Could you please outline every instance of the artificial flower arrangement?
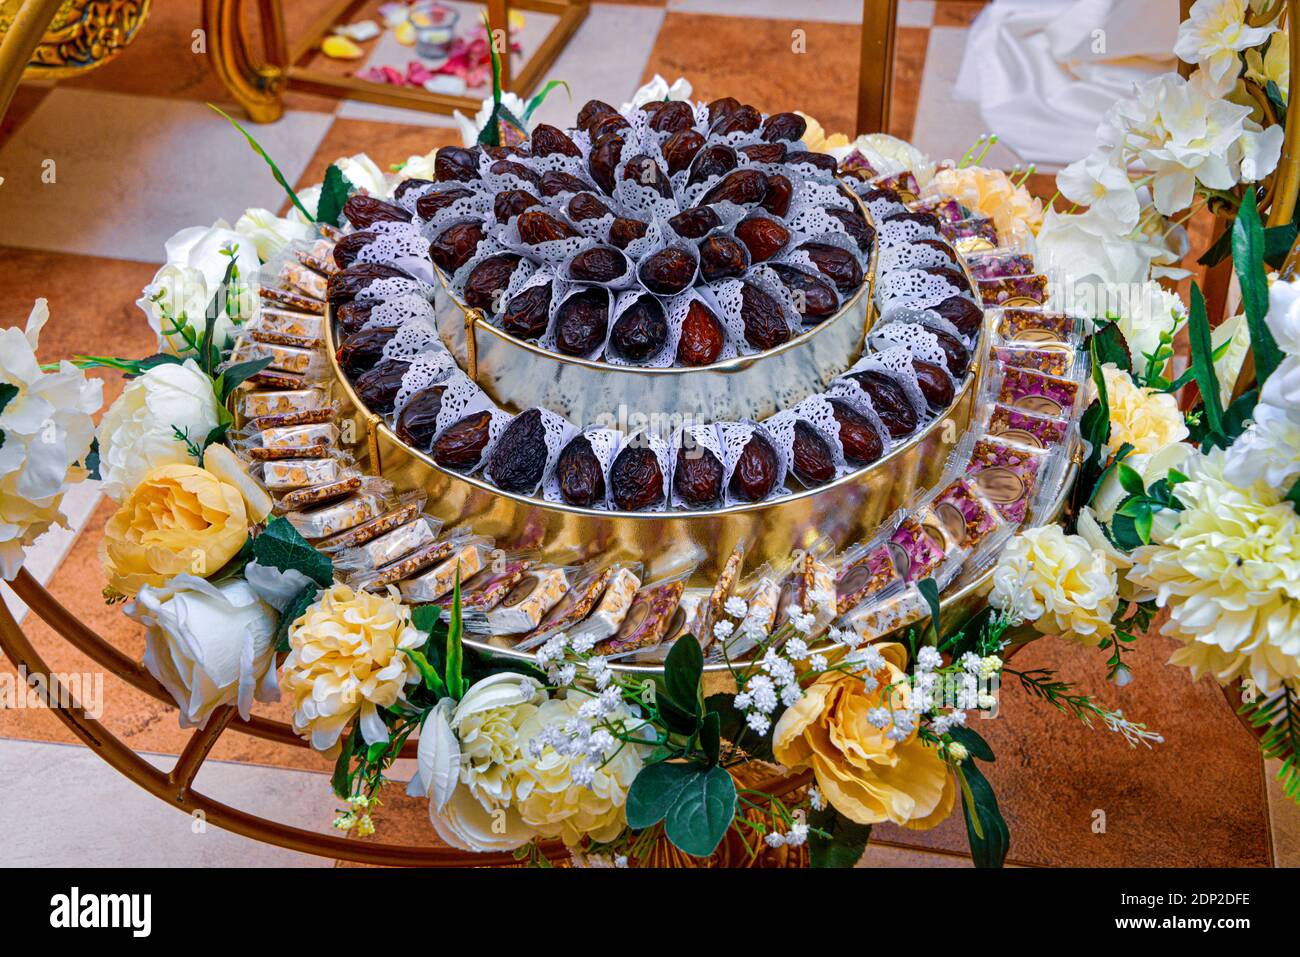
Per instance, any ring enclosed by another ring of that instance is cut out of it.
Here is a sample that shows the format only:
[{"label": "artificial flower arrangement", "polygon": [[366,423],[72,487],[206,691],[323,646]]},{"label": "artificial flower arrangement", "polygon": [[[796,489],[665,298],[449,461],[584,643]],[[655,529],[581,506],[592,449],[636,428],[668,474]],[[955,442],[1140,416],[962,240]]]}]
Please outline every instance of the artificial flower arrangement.
[{"label": "artificial flower arrangement", "polygon": [[[1300,795],[1300,578],[1295,557],[1300,537],[1300,284],[1269,276],[1295,240],[1295,224],[1263,228],[1257,184],[1277,165],[1281,131],[1232,99],[1242,62],[1277,73],[1276,33],[1240,31],[1230,59],[1203,35],[1206,11],[1235,5],[1200,0],[1179,42],[1202,62],[1190,80],[1164,76],[1107,114],[1102,150],[1061,174],[1061,191],[1088,209],[1064,214],[1031,198],[1021,176],[981,168],[974,152],[956,164],[936,163],[894,137],[829,137],[811,120],[803,141],[843,164],[910,175],[919,198],[949,195],[1054,270],[1050,306],[1078,313],[1080,289],[1142,283],[1122,310],[1089,310],[1092,400],[1079,425],[1087,450],[1062,523],[1020,531],[999,556],[986,609],[953,634],[940,633],[940,589],[921,581],[928,617],[879,642],[836,627],[826,651],[809,615],[796,614],[760,636],[751,660],[728,663],[734,690],[704,695],[700,643],[675,641],[658,678],[617,669],[584,637],[554,634],[527,663],[467,647],[460,575],[443,604],[406,604],[393,586],[364,590],[339,581],[333,561],[284,516],[232,447],[231,395],[266,372],[273,359],[232,356],[233,335],[259,309],[255,273],[289,244],[328,235],[350,194],[390,198],[404,182],[432,172],[436,156],[414,157],[389,175],[362,154],[334,163],[321,187],[295,195],[289,217],[251,209],[234,225],[182,231],[140,304],[159,337],[160,353],[139,361],[84,356],[42,372],[33,354],[44,313],[39,302],[25,336],[7,329],[0,399],[0,555],[11,578],[27,545],[54,521],[66,486],[91,473],[118,504],[101,546],[110,599],[147,627],[146,665],[177,701],[182,726],[202,726],[217,710],[290,696],[294,730],[337,762],[332,787],[349,805],[335,824],[368,835],[392,763],[414,738],[418,769],[407,793],[427,797],[436,835],[465,852],[506,851],[537,864],[566,850],[584,864],[660,863],[665,845],[693,858],[714,859],[728,843],[750,860],[778,849],[819,866],[852,866],[877,823],[932,828],[961,804],[976,864],[1000,865],[1011,838],[981,764],[994,755],[966,718],[995,706],[997,681],[1014,680],[1057,709],[1149,746],[1159,735],[1094,702],[1048,672],[1016,670],[1009,658],[1023,643],[1048,634],[1100,648],[1112,679],[1129,680],[1124,651],[1165,612],[1161,631],[1185,643],[1172,662],[1223,682],[1250,681],[1247,712],[1268,755],[1282,759],[1283,788]],[[1195,285],[1189,309],[1153,281],[1176,266],[1178,216],[1198,201],[1236,210],[1228,242],[1242,289],[1244,318],[1216,336]],[[497,92],[473,136],[488,147],[522,135],[535,102],[513,111]],[[120,368],[131,380],[92,434],[99,389],[78,367]],[[714,628],[723,639],[749,609],[735,596]],[[690,85],[658,82],[641,101],[687,98]],[[757,784],[751,769],[782,766],[787,788]],[[1238,395],[1234,384],[1249,357],[1256,382]],[[1191,368],[1175,373],[1175,347],[1187,338]],[[1177,401],[1194,384],[1200,397],[1188,408]]]}]

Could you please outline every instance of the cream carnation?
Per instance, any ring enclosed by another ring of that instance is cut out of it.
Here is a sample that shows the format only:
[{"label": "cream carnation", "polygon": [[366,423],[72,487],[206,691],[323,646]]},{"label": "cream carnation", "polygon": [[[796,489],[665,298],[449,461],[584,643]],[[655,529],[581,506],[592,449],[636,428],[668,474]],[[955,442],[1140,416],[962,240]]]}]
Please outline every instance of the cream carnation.
[{"label": "cream carnation", "polygon": [[1027,530],[1014,537],[1003,551],[993,575],[994,585],[989,601],[996,608],[1013,611],[1044,634],[1053,634],[1094,645],[1114,632],[1111,621],[1118,604],[1116,573],[1102,551],[1092,547],[1079,535],[1066,535],[1060,526],[1053,524]]},{"label": "cream carnation", "polygon": [[130,382],[104,415],[99,428],[99,445],[104,493],[120,502],[135,488],[146,473],[159,466],[169,464],[194,464],[186,443],[177,434],[184,435],[195,447],[200,447],[219,420],[218,406],[211,381],[190,358],[182,364],[166,363],[155,366]]},{"label": "cream carnation", "polygon": [[1190,668],[1195,677],[1210,673],[1221,683],[1248,676],[1265,694],[1277,690],[1283,681],[1300,680],[1300,517],[1278,492],[1259,482],[1243,489],[1224,480],[1222,450],[1216,450],[1189,463],[1189,480],[1177,486],[1176,495],[1184,506],[1173,528],[1161,529],[1158,522],[1152,545],[1134,550],[1132,579],[1155,592],[1157,603],[1171,612],[1160,632],[1184,643],[1170,661]]},{"label": "cream carnation", "polygon": [[1135,385],[1128,373],[1111,364],[1102,366],[1110,412],[1110,437],[1107,443],[1113,451],[1125,444],[1131,445],[1135,455],[1150,455],[1187,438],[1189,434],[1185,421],[1174,396]]},{"label": "cream carnation", "polygon": [[[529,755],[518,764],[517,800],[521,819],[544,837],[561,837],[568,846],[576,845],[586,836],[598,842],[611,841],[626,825],[625,805],[629,788],[644,764],[637,746],[620,746],[615,742],[615,752],[603,762],[587,786],[574,786],[572,767],[578,756],[560,754],[547,744],[536,757]],[[578,723],[593,724],[577,716],[585,696],[572,695],[564,699],[548,699],[519,727],[519,735],[526,744],[550,725],[565,728]],[[611,721],[627,720],[626,713],[611,715]]]},{"label": "cream carnation", "polygon": [[296,732],[310,739],[311,745],[322,752],[332,750],[348,723],[357,716],[363,738],[369,744],[388,741],[388,731],[377,711],[405,698],[405,686],[418,679],[418,670],[405,651],[424,644],[425,636],[411,624],[410,609],[395,600],[395,590],[389,595],[353,591],[349,586],[337,583],[323,593],[289,628],[290,653],[282,665],[282,687],[294,701],[293,725]]},{"label": "cream carnation", "polygon": [[310,241],[317,234],[312,227],[298,220],[277,216],[269,210],[261,208],[248,208],[235,224],[236,231],[249,238],[253,242],[260,260],[269,261],[287,245],[295,241]]},{"label": "cream carnation", "polygon": [[64,360],[55,372],[43,373],[36,357],[39,334],[49,315],[46,299],[37,299],[23,330],[15,328],[0,329],[0,579],[13,579],[22,564],[25,548],[52,526],[65,520],[59,508],[68,485],[85,479],[86,471],[77,465],[88,455],[94,434],[93,414],[102,404],[102,383]]}]

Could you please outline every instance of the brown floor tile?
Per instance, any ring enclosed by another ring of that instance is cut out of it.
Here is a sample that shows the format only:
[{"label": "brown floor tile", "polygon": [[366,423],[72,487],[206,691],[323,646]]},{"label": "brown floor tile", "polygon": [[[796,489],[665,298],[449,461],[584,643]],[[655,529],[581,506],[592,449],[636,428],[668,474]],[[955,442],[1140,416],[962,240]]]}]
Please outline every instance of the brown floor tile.
[{"label": "brown floor tile", "polygon": [[934,25],[944,27],[964,27],[969,26],[986,5],[985,0],[938,0],[935,11]]},{"label": "brown floor tile", "polygon": [[[203,52],[194,52],[195,30],[203,29],[202,0],[169,0],[153,4],[149,17],[132,43],[117,58],[81,77],[64,81],[66,85],[142,95],[172,97],[227,103],[232,99],[213,71],[210,56]],[[333,0],[295,0],[284,4],[287,31],[292,36]],[[331,113],[337,104],[333,99],[290,92],[284,100],[287,108]],[[254,58],[261,56],[260,27],[256,22],[253,4],[249,4],[248,28]]]},{"label": "brown floor tile", "polygon": [[[1016,669],[1048,668],[1136,721],[1144,721],[1164,735],[1166,743],[1132,751],[1120,737],[1098,726],[1092,730],[1027,695],[1012,677],[1004,688],[1000,718],[974,722],[973,727],[988,740],[998,760],[986,768],[1012,833],[1010,860],[1029,864],[1092,867],[1178,866],[1183,867],[1268,866],[1271,857],[1260,758],[1253,738],[1238,722],[1216,685],[1191,682],[1185,670],[1166,665],[1173,643],[1155,634],[1142,638],[1130,656],[1136,678],[1123,690],[1104,682],[1103,653],[1048,639],[1033,644],[1012,662]],[[925,833],[881,826],[878,837],[903,844],[964,851],[968,848],[960,809],[941,826]],[[1106,833],[1092,832],[1096,811],[1105,813]]]},{"label": "brown floor tile", "polygon": [[889,133],[904,139],[910,139],[913,133],[927,52],[929,32],[926,28],[899,27],[896,32],[895,66]]},{"label": "brown floor tile", "polygon": [[[23,326],[36,297],[49,299],[50,319],[41,333],[40,352],[41,361],[56,361],[77,354],[141,357],[156,351],[154,337],[144,316],[135,303],[142,289],[151,279],[157,267],[151,264],[0,246],[0,256],[5,260],[8,286],[5,304],[0,311],[0,326]],[[121,390],[122,375],[109,370],[94,370],[90,374],[105,381],[105,408]]]},{"label": "brown floor tile", "polygon": [[[103,525],[111,515],[115,504],[105,498],[46,588],[74,615],[117,649],[139,661],[144,649],[143,629],[122,614],[120,606],[105,606],[100,593],[105,583],[97,554]],[[192,732],[178,728],[176,709],[143,694],[112,674],[104,674],[102,724],[134,750],[179,754]],[[320,771],[329,771],[328,762],[308,749],[272,743],[227,730],[212,753],[212,758]],[[23,630],[51,670],[57,673],[98,673],[103,669],[78,652],[31,613],[23,623]],[[53,711],[37,709],[0,709],[0,737],[78,743]],[[290,705],[285,701],[273,706],[256,705],[257,712],[281,720],[287,719]],[[12,664],[0,657],[0,667],[12,671]]]},{"label": "brown floor tile", "polygon": [[50,87],[45,85],[24,84],[17,87],[8,109],[0,120],[0,145],[4,144],[10,137],[35,110],[49,93]]},{"label": "brown floor tile", "polygon": [[[692,82],[696,98],[706,101],[725,96],[735,96],[768,113],[798,109],[818,119],[827,131],[850,131],[855,121],[860,27],[849,25],[793,20],[748,19],[700,15],[667,11],[643,77],[643,83],[658,73],[666,77],[684,76]],[[796,30],[806,31],[805,53],[792,52],[792,38]]]}]

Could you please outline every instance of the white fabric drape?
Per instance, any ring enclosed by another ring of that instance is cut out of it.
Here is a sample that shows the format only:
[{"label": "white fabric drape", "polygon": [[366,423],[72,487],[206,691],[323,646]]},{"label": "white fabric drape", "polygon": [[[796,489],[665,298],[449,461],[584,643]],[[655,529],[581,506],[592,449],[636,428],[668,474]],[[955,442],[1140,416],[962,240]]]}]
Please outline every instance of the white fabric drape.
[{"label": "white fabric drape", "polygon": [[1177,0],[994,0],[971,26],[954,96],[977,102],[986,127],[1027,162],[1062,166],[1087,154],[1095,145],[1095,131],[1103,113],[1119,98],[1130,94],[1134,84],[1175,67],[1172,51],[1177,35],[1179,13]]}]

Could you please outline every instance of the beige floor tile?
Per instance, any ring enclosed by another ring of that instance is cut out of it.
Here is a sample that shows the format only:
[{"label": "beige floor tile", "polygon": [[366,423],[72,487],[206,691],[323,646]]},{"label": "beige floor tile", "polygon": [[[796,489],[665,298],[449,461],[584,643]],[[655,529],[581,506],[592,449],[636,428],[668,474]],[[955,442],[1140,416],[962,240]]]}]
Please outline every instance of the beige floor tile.
[{"label": "beige floor tile", "polygon": [[[0,244],[154,262],[162,260],[164,241],[177,230],[224,217],[233,222],[247,206],[279,207],[284,195],[264,163],[226,121],[199,102],[144,97],[56,87],[0,151],[0,174],[7,181],[0,193]],[[333,118],[325,114],[290,111],[277,123],[256,127],[255,135],[292,182],[314,152]],[[52,160],[55,182],[41,179]]]},{"label": "beige floor tile", "polygon": [[[9,802],[3,864],[9,867],[327,867],[333,861],[272,846],[201,823],[177,811],[129,781],[87,749],[77,746],[0,739],[0,773],[7,794],[25,796]],[[317,832],[328,833],[337,803],[325,775],[209,760],[200,771],[194,786],[203,794],[248,812]],[[171,768],[174,758],[148,755],[149,761],[162,770]]]},{"label": "beige floor tile", "polygon": [[795,5],[786,0],[748,0],[744,3],[737,3],[733,0],[669,0],[668,9],[675,12],[729,16],[739,19],[747,17],[798,20],[839,23],[861,23],[863,6],[862,0],[803,0]]}]

